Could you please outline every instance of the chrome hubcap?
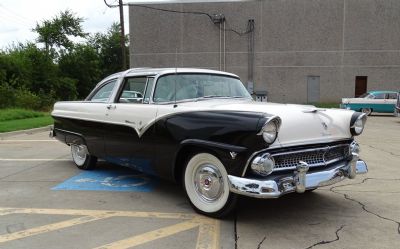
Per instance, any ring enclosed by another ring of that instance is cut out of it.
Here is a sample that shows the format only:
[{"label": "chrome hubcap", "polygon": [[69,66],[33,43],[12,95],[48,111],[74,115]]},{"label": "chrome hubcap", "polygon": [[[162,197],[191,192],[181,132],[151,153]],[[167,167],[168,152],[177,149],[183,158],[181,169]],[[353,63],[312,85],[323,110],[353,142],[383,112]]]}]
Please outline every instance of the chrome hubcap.
[{"label": "chrome hubcap", "polygon": [[208,202],[212,202],[217,200],[221,197],[223,193],[224,185],[221,173],[216,166],[209,164],[203,164],[198,167],[194,175],[194,179],[195,189],[197,193],[204,201]]},{"label": "chrome hubcap", "polygon": [[82,145],[71,145],[71,149],[73,158],[76,164],[77,163],[79,165],[83,165],[86,159],[87,154],[87,150],[86,146]]}]

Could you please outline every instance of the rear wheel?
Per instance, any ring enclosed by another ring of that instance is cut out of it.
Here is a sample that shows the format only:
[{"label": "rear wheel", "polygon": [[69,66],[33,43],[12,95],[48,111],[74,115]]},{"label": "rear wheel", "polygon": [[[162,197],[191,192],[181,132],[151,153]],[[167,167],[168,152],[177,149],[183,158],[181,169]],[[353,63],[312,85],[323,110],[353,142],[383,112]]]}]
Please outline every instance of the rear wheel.
[{"label": "rear wheel", "polygon": [[362,112],[366,114],[368,116],[372,113],[372,109],[370,108],[362,108],[361,111]]},{"label": "rear wheel", "polygon": [[226,169],[220,160],[212,154],[206,153],[199,153],[191,157],[186,166],[183,177],[185,191],[192,206],[197,212],[210,216],[219,218],[228,215],[235,207],[237,199],[237,195],[229,191],[228,176]]},{"label": "rear wheel", "polygon": [[97,161],[97,157],[96,157],[89,155],[87,148],[85,145],[71,145],[71,152],[72,158],[74,162],[79,169],[85,170],[89,170],[95,168]]}]

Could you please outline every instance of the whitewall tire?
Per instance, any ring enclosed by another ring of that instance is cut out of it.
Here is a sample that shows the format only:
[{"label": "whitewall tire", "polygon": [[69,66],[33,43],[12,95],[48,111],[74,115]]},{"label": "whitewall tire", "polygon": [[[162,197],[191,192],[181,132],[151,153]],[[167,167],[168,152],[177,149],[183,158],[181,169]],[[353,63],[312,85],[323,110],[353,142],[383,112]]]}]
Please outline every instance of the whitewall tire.
[{"label": "whitewall tire", "polygon": [[212,154],[206,153],[198,153],[191,157],[187,163],[183,176],[184,186],[188,199],[195,210],[200,213],[215,217],[222,217],[228,215],[233,209],[236,203],[237,195],[229,192],[228,175],[226,169],[220,160]]},{"label": "whitewall tire", "polygon": [[77,145],[71,144],[71,152],[72,158],[75,164],[79,169],[88,170],[95,168],[95,166],[97,162],[97,158],[89,154],[86,146],[84,145]]},{"label": "whitewall tire", "polygon": [[372,109],[368,108],[362,108],[361,111],[362,112],[364,113],[368,116],[372,113]]}]

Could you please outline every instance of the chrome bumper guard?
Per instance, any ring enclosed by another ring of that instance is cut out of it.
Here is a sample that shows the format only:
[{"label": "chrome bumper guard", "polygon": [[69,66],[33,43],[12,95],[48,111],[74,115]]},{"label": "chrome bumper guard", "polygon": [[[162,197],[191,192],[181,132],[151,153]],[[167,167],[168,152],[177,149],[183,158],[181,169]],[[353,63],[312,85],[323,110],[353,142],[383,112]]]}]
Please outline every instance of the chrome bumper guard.
[{"label": "chrome bumper guard", "polygon": [[400,117],[400,108],[399,107],[395,107],[394,114],[395,117]]},{"label": "chrome bumper guard", "polygon": [[334,184],[347,178],[354,179],[357,174],[364,174],[368,172],[367,164],[362,160],[359,159],[358,155],[353,153],[353,156],[351,161],[344,162],[325,170],[307,173],[309,169],[306,163],[301,162],[292,176],[285,175],[281,177],[276,177],[271,180],[266,180],[250,179],[229,175],[228,176],[230,191],[242,195],[259,198],[276,198],[282,195],[293,192],[302,193],[309,189],[313,189]]},{"label": "chrome bumper guard", "polygon": [[53,126],[50,127],[49,138],[51,138],[55,137],[54,128]]}]

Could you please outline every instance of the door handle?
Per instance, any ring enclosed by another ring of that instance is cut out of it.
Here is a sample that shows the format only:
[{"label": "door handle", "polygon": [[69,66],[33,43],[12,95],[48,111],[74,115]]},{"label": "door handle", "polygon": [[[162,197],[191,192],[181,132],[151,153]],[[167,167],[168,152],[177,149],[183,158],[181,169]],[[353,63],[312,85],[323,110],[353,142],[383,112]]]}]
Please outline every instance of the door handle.
[{"label": "door handle", "polygon": [[116,109],[116,105],[115,105],[109,104],[111,105],[107,105],[106,108],[109,109],[107,110]]}]

